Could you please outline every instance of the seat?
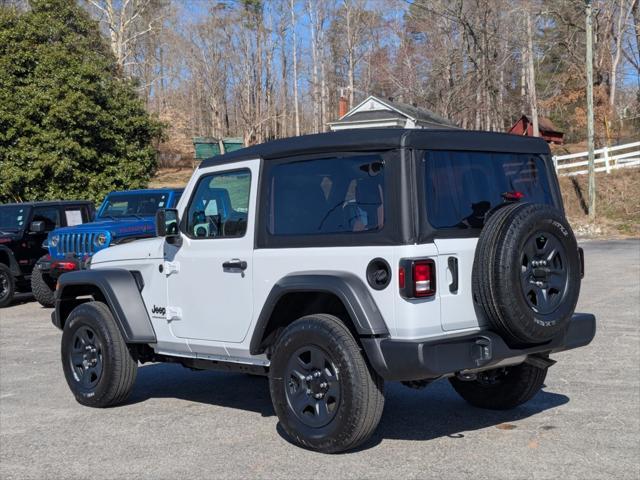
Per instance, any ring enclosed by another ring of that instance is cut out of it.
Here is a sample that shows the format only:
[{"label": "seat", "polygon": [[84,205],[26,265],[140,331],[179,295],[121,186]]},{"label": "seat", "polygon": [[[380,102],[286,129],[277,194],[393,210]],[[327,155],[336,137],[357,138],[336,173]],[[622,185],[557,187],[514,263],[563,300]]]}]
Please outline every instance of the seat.
[{"label": "seat", "polygon": [[382,228],[384,221],[383,195],[382,186],[378,183],[368,179],[359,181],[356,187],[355,196],[355,203],[353,206],[353,215],[349,222],[353,231],[361,231]]}]

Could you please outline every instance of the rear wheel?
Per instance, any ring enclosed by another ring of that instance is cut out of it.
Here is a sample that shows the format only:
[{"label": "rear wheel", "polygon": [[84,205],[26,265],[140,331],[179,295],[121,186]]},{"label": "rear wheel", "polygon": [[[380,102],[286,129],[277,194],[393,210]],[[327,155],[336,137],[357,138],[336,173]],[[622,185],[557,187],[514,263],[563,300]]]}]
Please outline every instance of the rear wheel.
[{"label": "rear wheel", "polygon": [[12,301],[15,294],[15,280],[12,274],[10,268],[3,264],[0,264],[0,308],[8,306]]},{"label": "rear wheel", "polygon": [[48,274],[39,269],[37,264],[32,271],[31,280],[31,289],[35,299],[44,307],[49,308],[53,307],[55,303],[54,295],[55,291],[55,280]]},{"label": "rear wheel", "polygon": [[479,372],[475,380],[462,380],[456,377],[450,378],[450,383],[459,395],[469,403],[480,408],[499,410],[504,410],[514,408],[526,402],[535,396],[543,386],[548,368],[540,368],[527,363],[519,365]]},{"label": "rear wheel", "polygon": [[334,453],[354,448],[366,440],[378,425],[384,405],[383,381],[367,364],[350,332],[339,319],[330,315],[318,314],[300,318],[285,329],[275,346],[270,369],[270,389],[274,408],[286,433],[300,446],[327,453]]},{"label": "rear wheel", "polygon": [[124,402],[133,388],[137,372],[137,362],[129,351],[110,311],[103,302],[89,302],[80,305],[73,310],[65,323],[62,337],[61,354],[65,378],[77,401],[84,405],[94,407],[108,407]]}]

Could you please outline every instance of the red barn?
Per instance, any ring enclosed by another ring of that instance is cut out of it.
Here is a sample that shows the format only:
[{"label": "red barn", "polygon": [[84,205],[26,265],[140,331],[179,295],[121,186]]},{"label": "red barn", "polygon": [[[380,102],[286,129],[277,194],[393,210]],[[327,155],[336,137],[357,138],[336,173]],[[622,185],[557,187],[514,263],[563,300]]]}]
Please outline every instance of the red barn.
[{"label": "red barn", "polygon": [[[550,119],[543,117],[538,117],[540,136],[549,143],[553,143],[559,145],[563,144],[563,139],[564,133],[557,128]],[[508,133],[527,136],[533,136],[533,125],[529,118],[524,114],[509,130]]]}]

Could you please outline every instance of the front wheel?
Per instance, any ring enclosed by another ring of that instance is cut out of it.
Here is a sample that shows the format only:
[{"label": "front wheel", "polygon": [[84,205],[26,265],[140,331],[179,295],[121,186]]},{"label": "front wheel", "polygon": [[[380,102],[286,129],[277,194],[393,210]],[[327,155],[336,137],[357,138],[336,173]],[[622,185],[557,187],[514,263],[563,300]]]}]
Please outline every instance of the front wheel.
[{"label": "front wheel", "polygon": [[137,362],[129,351],[109,309],[103,302],[89,302],[77,306],[70,314],[64,326],[62,338],[61,353],[64,373],[68,384],[77,401],[84,405],[94,407],[108,407],[124,402],[133,388],[137,372]]},{"label": "front wheel", "polygon": [[324,314],[317,314],[300,318],[285,329],[274,348],[269,375],[271,396],[275,410],[285,432],[300,446],[326,453],[336,453],[354,448],[369,438],[379,423],[384,404],[383,381],[366,363],[354,338],[344,324],[336,317]]},{"label": "front wheel", "polygon": [[505,410],[514,408],[528,401],[536,395],[542,387],[546,378],[547,368],[540,368],[527,363],[523,363],[519,365],[490,370],[478,373],[475,380],[468,381],[454,377],[450,378],[450,383],[459,395],[471,405],[481,408],[496,410]]}]

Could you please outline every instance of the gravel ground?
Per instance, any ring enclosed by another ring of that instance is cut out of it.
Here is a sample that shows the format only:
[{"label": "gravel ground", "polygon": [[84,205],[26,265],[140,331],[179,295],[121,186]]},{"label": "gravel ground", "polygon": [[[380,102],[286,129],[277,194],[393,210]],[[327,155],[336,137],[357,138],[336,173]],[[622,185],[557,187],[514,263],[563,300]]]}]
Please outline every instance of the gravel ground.
[{"label": "gravel ground", "polygon": [[599,319],[598,332],[591,346],[555,355],[559,363],[550,369],[545,389],[527,404],[509,412],[489,412],[467,406],[443,380],[416,392],[396,383],[387,384],[385,412],[374,438],[355,452],[329,456],[296,448],[284,438],[270,403],[267,381],[263,378],[211,372],[193,372],[174,365],[148,365],[140,368],[135,389],[126,406],[100,410],[85,408],[75,402],[64,381],[59,358],[60,333],[50,324],[50,311],[41,308],[28,296],[10,308],[0,310],[0,478],[290,478],[485,478],[640,479],[640,240],[584,242],[587,270],[578,311],[594,312]]}]

